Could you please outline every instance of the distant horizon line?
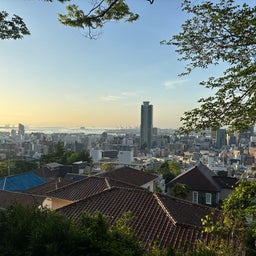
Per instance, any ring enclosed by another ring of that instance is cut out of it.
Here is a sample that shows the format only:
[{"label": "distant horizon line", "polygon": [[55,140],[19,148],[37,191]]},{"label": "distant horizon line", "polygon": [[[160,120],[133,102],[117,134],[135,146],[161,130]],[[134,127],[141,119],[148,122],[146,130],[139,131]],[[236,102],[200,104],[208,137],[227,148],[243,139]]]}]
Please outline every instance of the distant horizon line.
[{"label": "distant horizon line", "polygon": [[[97,130],[95,129],[102,130],[138,130],[141,128],[138,126],[78,126],[58,125],[27,125],[20,123],[17,125],[11,125],[9,124],[5,125],[1,125],[0,123],[0,130],[3,129],[18,129],[20,124],[24,125],[25,129],[31,130],[32,129],[38,128],[39,129],[74,129],[83,131],[84,130]],[[154,126],[153,128],[156,128],[162,130],[176,130],[179,128],[163,128]]]},{"label": "distant horizon line", "polygon": [[[76,129],[82,129],[80,130],[87,129],[127,129],[140,129],[140,127],[138,126],[88,126],[70,125],[26,125],[22,123],[19,123],[18,125],[6,124],[0,124],[0,129],[7,129],[18,128],[19,125],[20,124],[24,125],[24,127],[29,129],[34,128],[59,128]],[[175,130],[179,128],[166,128],[158,127],[154,126],[153,128],[161,129],[166,130],[164,129]]]}]

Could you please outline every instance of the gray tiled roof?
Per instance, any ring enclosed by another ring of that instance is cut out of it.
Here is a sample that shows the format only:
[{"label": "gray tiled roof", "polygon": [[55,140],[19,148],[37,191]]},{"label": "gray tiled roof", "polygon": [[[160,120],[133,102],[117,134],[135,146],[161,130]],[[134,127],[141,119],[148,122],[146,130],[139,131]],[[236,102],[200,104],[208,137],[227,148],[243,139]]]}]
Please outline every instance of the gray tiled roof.
[{"label": "gray tiled roof", "polygon": [[239,180],[238,178],[232,177],[217,176],[213,176],[214,181],[222,188],[230,189],[234,189],[236,187],[237,183]]},{"label": "gray tiled roof", "polygon": [[217,183],[213,180],[212,176],[216,174],[204,165],[200,163],[200,164],[197,165],[182,173],[176,177],[167,184],[167,186],[172,186],[178,183],[186,184],[187,185],[189,189],[193,190],[204,191],[215,192],[219,192],[220,188]]}]

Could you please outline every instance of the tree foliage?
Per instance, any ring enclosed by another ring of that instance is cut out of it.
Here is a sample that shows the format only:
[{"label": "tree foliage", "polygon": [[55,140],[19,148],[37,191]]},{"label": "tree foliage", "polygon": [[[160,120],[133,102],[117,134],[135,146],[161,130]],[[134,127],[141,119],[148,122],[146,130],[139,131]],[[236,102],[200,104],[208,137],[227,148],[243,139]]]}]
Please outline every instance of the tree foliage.
[{"label": "tree foliage", "polygon": [[9,159],[11,160],[7,160],[0,162],[0,177],[2,177],[7,176],[10,172],[10,175],[14,175],[30,171],[36,170],[38,166],[37,163],[20,159]]},{"label": "tree foliage", "polygon": [[102,163],[100,167],[102,170],[106,172],[110,172],[110,171],[114,170],[114,165],[111,163],[109,163],[105,162],[107,163]]},{"label": "tree foliage", "polygon": [[207,216],[203,221],[204,229],[207,232],[211,233],[216,234],[220,237],[228,238],[234,243],[236,251],[234,255],[241,255],[242,251],[246,252],[246,255],[256,255],[256,243],[255,245],[256,237],[256,182],[254,181],[241,180],[238,184],[234,192],[224,201],[222,214],[216,219],[216,215]]},{"label": "tree foliage", "polygon": [[130,225],[134,218],[130,212],[125,213],[114,223],[110,225],[111,217],[105,216],[98,212],[92,214],[84,211],[78,219],[70,219],[65,216],[59,211],[51,211],[45,208],[39,208],[35,205],[26,206],[22,206],[18,204],[14,204],[4,210],[0,208],[0,247],[1,255],[6,256],[31,255],[29,256],[60,255],[58,256],[72,255],[81,256],[85,255],[90,256],[117,256],[121,255],[130,256],[182,256],[219,255],[214,253],[204,244],[199,244],[193,249],[185,254],[182,250],[175,251],[170,247],[160,249],[157,240],[152,248],[145,249],[140,242]]},{"label": "tree foliage", "polygon": [[[177,47],[177,53],[181,55],[180,60],[188,62],[186,70],[183,74],[189,74],[194,68],[201,68],[205,69],[210,65],[216,65],[224,62],[228,67],[223,73],[222,77],[211,77],[206,81],[202,81],[201,85],[212,90],[215,94],[209,97],[199,99],[200,107],[194,109],[190,111],[185,112],[181,119],[183,125],[180,130],[182,133],[188,133],[193,130],[200,131],[210,128],[215,130],[224,126],[229,126],[234,130],[240,130],[254,124],[256,113],[256,98],[255,94],[256,88],[255,82],[256,78],[255,72],[256,68],[255,56],[256,52],[256,6],[245,3],[241,5],[237,4],[235,0],[201,1],[182,0],[182,9],[191,16],[182,26],[183,31],[173,37],[171,40],[161,42],[169,45],[173,45]],[[119,21],[132,22],[138,19],[139,15],[133,12],[125,0],[95,0],[95,1],[83,3],[83,7],[76,4],[66,4],[66,14],[59,14],[59,21],[64,25],[88,30],[87,36],[92,39],[98,34],[93,32],[102,27],[107,21]],[[8,13],[2,11],[0,14],[0,39],[8,39],[12,38],[17,39],[29,34],[29,32],[23,20],[15,14],[12,19],[8,21]],[[71,0],[55,0],[61,3],[72,2]],[[155,0],[145,0],[151,4]],[[43,0],[47,2],[53,2],[54,0]]]},{"label": "tree foliage", "polygon": [[188,196],[189,192],[189,190],[187,186],[185,185],[187,184],[178,183],[174,185],[171,189],[174,196],[180,198],[184,199]]},{"label": "tree foliage", "polygon": [[29,35],[30,33],[27,27],[22,18],[17,15],[13,15],[10,19],[9,16],[9,14],[5,11],[0,11],[0,39],[4,40],[9,39],[20,39],[24,37],[25,35]]},{"label": "tree foliage", "polygon": [[164,161],[159,167],[157,171],[160,174],[162,174],[164,180],[165,179],[166,184],[174,178],[181,173],[182,168],[179,164],[179,163],[171,161]]},{"label": "tree foliage", "polygon": [[80,256],[84,255],[93,256],[102,255],[100,256],[119,255],[135,256],[143,255],[145,251],[141,246],[137,238],[131,229],[126,224],[127,217],[123,216],[117,223],[112,226],[109,224],[106,217],[99,213],[91,214],[85,212],[77,222],[67,218],[60,213],[51,211],[46,209],[40,209],[34,206],[23,207],[19,205],[13,205],[6,210],[0,210],[0,245],[1,255],[11,256],[24,255],[38,256],[39,255],[75,255]]},{"label": "tree foliage", "polygon": [[87,27],[89,31],[88,34],[91,39],[94,35],[92,32],[92,30],[103,27],[104,23],[110,20],[118,21],[123,19],[127,22],[132,22],[138,19],[139,15],[131,12],[129,6],[122,0],[107,0],[103,1],[101,0],[99,1],[94,1],[93,5],[86,14],[81,8],[80,10],[79,6],[74,4],[66,6],[67,14],[59,14],[59,21],[63,24],[68,26],[81,28],[83,29]]},{"label": "tree foliage", "polygon": [[92,158],[90,156],[89,152],[83,150],[79,152],[78,153],[71,150],[65,150],[64,146],[62,142],[58,142],[54,144],[53,148],[53,152],[45,155],[42,155],[40,159],[40,164],[41,166],[48,163],[55,162],[66,165],[70,165],[78,161],[87,161],[85,162],[90,163],[92,162]]},{"label": "tree foliage", "polygon": [[254,124],[256,115],[256,64],[255,60],[256,50],[256,6],[247,4],[239,5],[233,0],[204,1],[200,4],[187,0],[183,0],[183,11],[187,12],[191,17],[182,26],[182,32],[172,37],[171,41],[163,41],[163,43],[176,46],[177,53],[182,57],[178,59],[187,62],[186,70],[182,75],[189,74],[194,68],[201,68],[205,69],[211,65],[217,65],[224,62],[228,67],[221,77],[211,77],[206,81],[202,81],[201,85],[212,90],[215,93],[214,96],[199,99],[200,107],[194,109],[190,111],[185,112],[181,119],[183,123],[180,132],[187,133],[193,130],[200,131],[209,128],[217,129],[224,126],[228,126],[233,130],[240,130]]},{"label": "tree foliage", "polygon": [[[133,22],[140,18],[138,14],[131,11],[129,6],[125,0],[96,0],[92,1],[86,0],[82,7],[76,4],[66,4],[66,14],[58,14],[58,18],[60,22],[64,25],[78,28],[83,29],[87,29],[87,33],[85,35],[90,38],[95,38],[97,35],[97,29],[102,28],[105,23],[111,21],[118,21],[123,20],[126,22]],[[0,39],[18,39],[23,38],[24,35],[28,35],[31,34],[20,16],[14,15],[11,21],[7,21],[8,13],[6,12],[0,12]],[[61,3],[72,2],[72,0],[55,0]],[[155,0],[145,0],[152,4]],[[54,0],[43,0],[46,2],[54,2]]]}]

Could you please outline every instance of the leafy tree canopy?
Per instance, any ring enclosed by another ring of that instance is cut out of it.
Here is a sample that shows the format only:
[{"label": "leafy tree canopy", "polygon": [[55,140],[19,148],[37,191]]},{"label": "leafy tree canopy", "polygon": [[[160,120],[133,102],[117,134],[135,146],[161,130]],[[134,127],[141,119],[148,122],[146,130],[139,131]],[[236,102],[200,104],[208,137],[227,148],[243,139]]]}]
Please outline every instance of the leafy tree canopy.
[{"label": "leafy tree canopy", "polygon": [[[138,14],[131,11],[129,6],[125,0],[96,0],[92,1],[86,0],[82,7],[76,4],[66,4],[66,14],[58,14],[58,18],[60,22],[64,25],[84,29],[88,29],[87,37],[91,38],[95,38],[97,34],[93,32],[100,28],[102,28],[105,23],[109,21],[116,21],[123,20],[126,22],[133,22],[140,18]],[[21,17],[14,15],[12,19],[8,19],[8,13],[3,10],[0,14],[0,39],[21,39],[26,35],[30,34],[29,30]],[[72,2],[72,0],[55,0],[61,3]],[[152,4],[155,0],[145,0]],[[54,0],[43,0],[46,2],[54,2]]]},{"label": "leafy tree canopy", "polygon": [[[170,247],[164,248],[160,248],[157,240],[152,248],[145,249],[140,242],[130,225],[134,218],[130,212],[125,213],[113,224],[109,224],[110,217],[105,216],[98,212],[93,214],[85,212],[77,219],[70,219],[65,216],[59,211],[51,211],[45,208],[39,208],[35,205],[26,206],[22,206],[18,204],[14,204],[6,209],[0,209],[0,245],[1,255],[6,256],[29,255],[34,256],[55,255],[66,256],[64,255],[89,256],[117,256],[121,255],[130,256],[184,256],[183,249],[175,251]],[[191,256],[212,255],[229,255],[227,254],[216,254],[212,251],[204,244],[199,244],[185,255]]]},{"label": "leafy tree canopy", "polygon": [[16,15],[14,15],[10,18],[9,19],[9,14],[5,11],[0,11],[0,39],[4,40],[7,39],[20,39],[24,37],[22,36],[29,35],[30,33],[27,27],[22,18]]},{"label": "leafy tree canopy", "polygon": [[162,174],[166,184],[174,178],[181,173],[182,169],[182,168],[179,164],[179,163],[171,161],[164,161],[159,167],[157,171],[160,174]]},{"label": "leafy tree canopy", "polygon": [[204,1],[200,3],[197,1],[183,0],[183,11],[187,12],[191,17],[182,26],[182,31],[177,35],[173,36],[171,40],[161,42],[169,45],[173,45],[177,47],[177,53],[181,56],[179,60],[188,62],[185,72],[181,75],[189,74],[194,68],[201,68],[205,69],[211,64],[216,65],[220,63],[225,63],[228,67],[223,73],[222,77],[211,77],[206,81],[202,81],[201,84],[215,92],[214,96],[199,99],[200,107],[194,109],[190,111],[185,112],[181,119],[183,124],[180,130],[183,134],[192,131],[201,131],[208,128],[217,129],[224,126],[228,126],[233,130],[239,130],[255,124],[256,110],[256,64],[255,60],[256,50],[256,6],[245,3],[242,5],[237,4],[235,0]]},{"label": "leafy tree canopy", "polygon": [[189,190],[187,186],[185,185],[187,184],[178,183],[174,185],[171,189],[174,196],[180,198],[184,199],[188,196],[189,192]]},{"label": "leafy tree canopy", "polygon": [[9,175],[7,174],[14,175],[35,170],[39,167],[38,166],[36,162],[27,161],[22,159],[9,159],[11,160],[7,160],[0,162],[0,177],[3,177]]},{"label": "leafy tree canopy", "polygon": [[256,182],[254,181],[241,180],[238,184],[233,193],[229,197],[225,199],[222,209],[223,210],[218,219],[214,215],[206,217],[203,221],[204,228],[206,232],[213,233],[219,235],[219,237],[227,237],[231,238],[231,241],[234,241],[236,245],[236,254],[232,255],[241,255],[241,251],[246,251],[247,255],[256,255],[256,221],[255,217],[256,209]]},{"label": "leafy tree canopy", "polygon": [[23,207],[19,205],[13,205],[5,210],[0,210],[0,245],[1,255],[13,256],[20,255],[74,255],[80,256],[85,255],[93,256],[102,255],[115,255],[140,256],[144,255],[145,250],[141,246],[137,238],[131,229],[126,224],[127,216],[123,216],[117,223],[112,226],[108,223],[106,217],[99,213],[94,214],[84,213],[80,219],[76,222],[64,216],[60,213],[44,209],[40,209],[34,206]]},{"label": "leafy tree canopy", "polygon": [[113,170],[114,170],[114,165],[110,163],[102,163],[100,167],[102,167],[100,168],[106,172],[109,172]]},{"label": "leafy tree canopy", "polygon": [[[181,55],[180,60],[188,62],[186,70],[182,75],[188,74],[196,68],[201,68],[205,69],[211,65],[216,65],[224,62],[228,67],[223,73],[222,77],[211,77],[206,81],[202,81],[201,85],[212,90],[214,92],[213,96],[199,99],[200,107],[194,109],[190,111],[185,112],[181,119],[183,124],[179,132],[186,133],[193,131],[201,131],[210,128],[215,130],[224,126],[228,126],[233,130],[239,130],[255,124],[256,108],[256,98],[255,94],[256,88],[256,77],[255,73],[256,67],[255,57],[256,51],[256,5],[245,3],[240,5],[233,0],[199,1],[183,0],[182,5],[183,11],[187,12],[191,17],[182,25],[182,31],[177,35],[173,36],[171,40],[161,42],[169,45],[173,45],[177,47],[177,53]],[[66,5],[66,14],[59,14],[59,20],[63,25],[84,29],[88,29],[87,37],[92,38],[96,37],[95,31],[109,21],[116,21],[123,20],[127,22],[132,22],[138,19],[139,15],[130,10],[129,6],[125,0],[95,0],[95,1],[83,3],[83,7],[73,4]],[[3,11],[0,14],[0,39],[17,39],[29,34],[29,31],[22,19],[15,14],[10,20],[7,13]],[[72,0],[55,0],[60,3],[72,2]],[[151,4],[155,0],[145,0]],[[43,0],[47,2],[53,2],[54,0]]]},{"label": "leafy tree canopy", "polygon": [[78,161],[85,161],[89,163],[93,162],[92,161],[92,157],[91,159],[89,152],[83,150],[77,153],[70,150],[65,150],[64,146],[62,142],[58,142],[54,144],[53,148],[53,152],[45,155],[41,155],[40,162],[40,164],[41,166],[48,163],[55,162],[66,165],[70,165]]}]

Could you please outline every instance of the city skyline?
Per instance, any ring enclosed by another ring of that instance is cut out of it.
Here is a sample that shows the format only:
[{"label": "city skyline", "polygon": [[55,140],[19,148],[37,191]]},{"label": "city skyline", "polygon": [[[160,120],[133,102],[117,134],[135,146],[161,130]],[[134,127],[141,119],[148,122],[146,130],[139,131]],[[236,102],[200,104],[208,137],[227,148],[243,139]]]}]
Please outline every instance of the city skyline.
[{"label": "city skyline", "polygon": [[57,13],[64,11],[64,6],[59,3],[48,3],[41,1],[0,0],[2,9],[22,16],[32,34],[21,40],[0,40],[0,53],[4,61],[1,62],[0,75],[1,92],[0,103],[1,110],[0,123],[13,125],[23,123],[29,126],[38,126],[135,127],[140,126],[140,106],[142,101],[150,101],[154,106],[154,126],[161,128],[178,128],[180,124],[179,120],[183,113],[197,106],[197,100],[210,94],[208,90],[200,86],[199,82],[222,72],[221,66],[204,71],[200,70],[193,72],[189,77],[179,77],[178,74],[184,71],[185,63],[177,61],[178,56],[174,47],[160,45],[161,40],[168,40],[175,34],[181,31],[181,25],[187,18],[186,14],[181,12],[180,1],[159,1],[151,5],[145,1],[130,1],[131,9],[140,14],[140,18],[137,22],[130,24],[122,22],[117,23],[113,22],[106,24],[97,40],[90,40],[84,37],[83,32],[77,29],[68,28],[60,24],[57,19]]}]

